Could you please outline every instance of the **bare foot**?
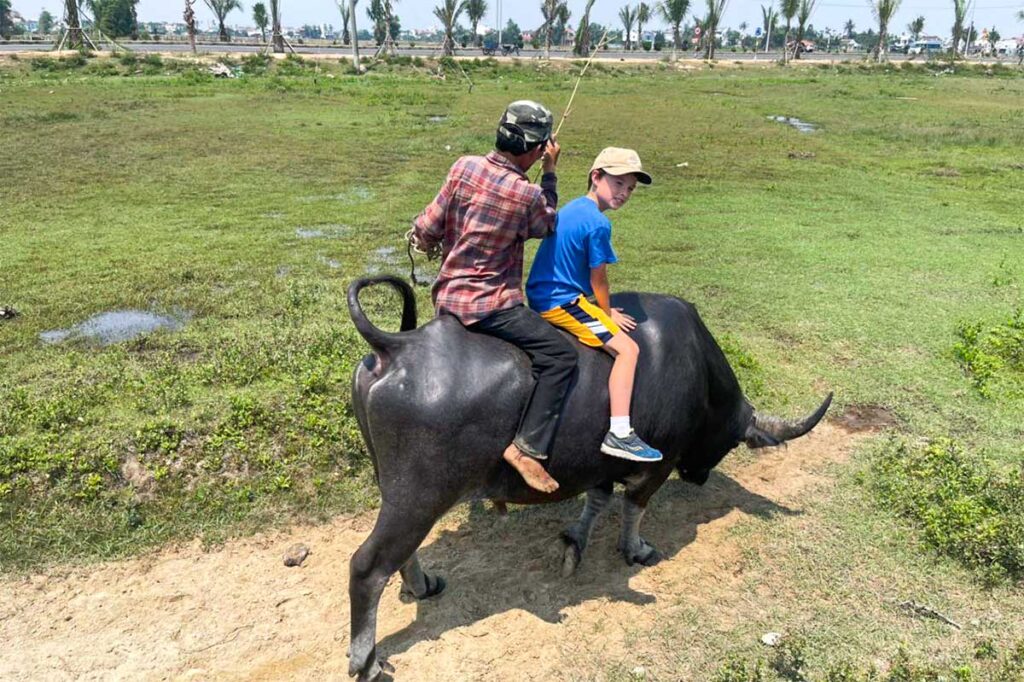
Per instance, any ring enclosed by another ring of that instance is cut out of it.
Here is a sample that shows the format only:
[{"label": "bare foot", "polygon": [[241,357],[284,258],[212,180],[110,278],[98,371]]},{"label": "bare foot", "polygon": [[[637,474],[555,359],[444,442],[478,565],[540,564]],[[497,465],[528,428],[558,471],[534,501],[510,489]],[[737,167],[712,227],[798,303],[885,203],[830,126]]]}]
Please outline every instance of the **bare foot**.
[{"label": "bare foot", "polygon": [[509,445],[503,455],[504,459],[515,468],[529,486],[544,493],[552,493],[558,489],[559,485],[546,471],[540,463],[522,452],[514,445]]}]

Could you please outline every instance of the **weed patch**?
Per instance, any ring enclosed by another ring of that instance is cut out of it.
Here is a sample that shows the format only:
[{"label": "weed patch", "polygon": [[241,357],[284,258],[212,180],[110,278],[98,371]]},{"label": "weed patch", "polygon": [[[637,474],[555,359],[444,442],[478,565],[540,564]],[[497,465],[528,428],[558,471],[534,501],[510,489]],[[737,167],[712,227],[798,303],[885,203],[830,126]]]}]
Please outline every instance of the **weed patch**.
[{"label": "weed patch", "polygon": [[[954,356],[971,379],[974,387],[982,396],[989,398],[1018,398],[1024,395],[1024,308],[1018,308],[1008,319],[990,326],[980,322],[961,322],[956,329],[957,340],[952,349]],[[992,282],[998,287],[1013,281],[1006,276],[1004,270]]]},{"label": "weed patch", "polygon": [[1002,475],[978,457],[968,456],[960,445],[950,439],[937,439],[923,446],[911,445],[897,439],[890,439],[880,447],[873,460],[871,472],[871,484],[882,506],[906,517],[922,530],[925,541],[936,550],[952,557],[978,572],[985,581],[992,583],[1008,579],[1019,580],[1024,577],[1024,470]]}]

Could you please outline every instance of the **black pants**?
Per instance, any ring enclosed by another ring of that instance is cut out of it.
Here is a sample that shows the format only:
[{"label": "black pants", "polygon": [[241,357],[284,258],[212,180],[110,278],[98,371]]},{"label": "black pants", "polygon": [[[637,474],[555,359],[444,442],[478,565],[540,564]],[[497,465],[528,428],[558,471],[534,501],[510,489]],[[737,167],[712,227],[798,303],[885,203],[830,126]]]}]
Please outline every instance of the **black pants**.
[{"label": "black pants", "polygon": [[555,327],[530,308],[520,305],[513,308],[502,310],[469,326],[470,330],[494,336],[521,348],[530,357],[536,385],[523,414],[513,443],[527,454],[547,456],[550,452],[566,396],[575,371],[578,357],[576,349]]}]

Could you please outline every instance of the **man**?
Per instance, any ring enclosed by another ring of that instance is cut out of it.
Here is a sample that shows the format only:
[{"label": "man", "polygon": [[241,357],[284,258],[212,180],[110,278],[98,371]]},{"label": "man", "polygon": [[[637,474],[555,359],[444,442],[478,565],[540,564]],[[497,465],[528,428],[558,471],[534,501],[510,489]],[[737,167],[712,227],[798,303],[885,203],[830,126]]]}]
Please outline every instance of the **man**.
[{"label": "man", "polygon": [[[498,337],[524,350],[531,359],[536,384],[522,417],[516,436],[502,455],[532,488],[551,494],[559,486],[540,464],[550,452],[564,400],[576,366],[577,354],[573,345],[538,314],[525,306],[522,288],[523,250],[526,239],[546,237],[556,229],[557,179],[555,172],[561,147],[551,136],[552,113],[537,102],[523,100],[510,103],[499,123],[494,150],[485,156],[465,156],[456,161],[436,198],[415,219],[410,238],[416,248],[426,251],[441,246],[442,264],[432,292],[437,314],[451,314],[471,331]],[[541,158],[543,171],[539,186],[530,183],[525,173]]]}]

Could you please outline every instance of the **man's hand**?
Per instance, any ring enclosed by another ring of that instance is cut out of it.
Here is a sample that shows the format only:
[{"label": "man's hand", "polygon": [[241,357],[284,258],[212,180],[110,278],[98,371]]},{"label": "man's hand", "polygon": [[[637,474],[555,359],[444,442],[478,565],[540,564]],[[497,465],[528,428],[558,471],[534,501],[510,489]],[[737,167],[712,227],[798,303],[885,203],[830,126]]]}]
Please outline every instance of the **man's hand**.
[{"label": "man's hand", "polygon": [[555,172],[560,151],[560,146],[553,135],[547,143],[545,149],[542,159],[542,168],[544,173]]},{"label": "man's hand", "polygon": [[621,308],[612,308],[610,317],[624,332],[632,332],[636,327],[636,322],[633,317],[623,312]]}]

